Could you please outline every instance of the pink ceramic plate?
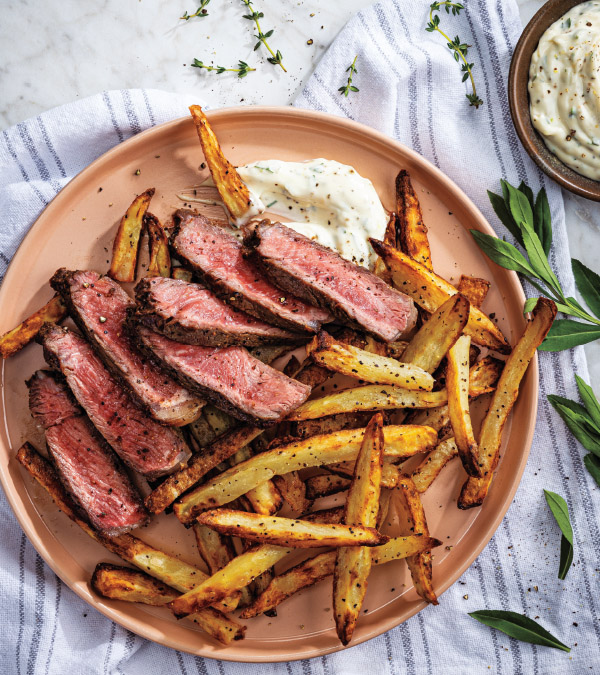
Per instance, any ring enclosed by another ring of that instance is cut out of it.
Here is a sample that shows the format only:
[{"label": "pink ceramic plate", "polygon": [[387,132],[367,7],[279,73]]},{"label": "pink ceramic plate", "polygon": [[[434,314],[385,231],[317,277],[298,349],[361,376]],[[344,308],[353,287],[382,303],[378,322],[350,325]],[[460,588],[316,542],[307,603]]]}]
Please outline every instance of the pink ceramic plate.
[{"label": "pink ceramic plate", "polygon": [[[175,620],[168,611],[98,598],[89,587],[89,578],[97,562],[116,560],[67,519],[16,462],[13,456],[26,438],[41,448],[44,444],[29,415],[24,380],[44,364],[40,347],[34,344],[2,364],[2,428],[0,432],[0,478],[12,508],[33,545],[50,566],[78,595],[111,619],[142,636],[171,647],[208,657],[245,661],[280,661],[309,658],[341,649],[333,625],[330,581],[325,581],[280,605],[277,618],[261,617],[248,622],[247,638],[226,648],[211,641],[191,623]],[[523,292],[516,275],[489,263],[474,243],[468,231],[472,228],[494,234],[482,215],[456,185],[416,153],[366,126],[320,113],[290,108],[242,108],[212,112],[209,116],[227,157],[237,164],[268,158],[295,160],[323,157],[350,164],[373,182],[386,208],[394,207],[394,178],[400,167],[410,170],[429,229],[434,266],[441,275],[456,283],[462,273],[488,278],[493,284],[483,310],[495,313],[505,334],[512,343],[523,329]],[[112,149],[77,176],[49,205],[28,234],[11,263],[0,293],[0,332],[7,331],[53,295],[47,280],[58,267],[108,269],[111,246],[119,218],[136,194],[153,185],[157,190],[150,209],[163,220],[180,204],[175,193],[198,182],[198,169],[203,159],[193,123],[188,117],[149,130]],[[503,456],[484,507],[465,512],[456,508],[456,499],[465,477],[459,462],[452,462],[423,498],[431,534],[445,541],[434,553],[435,589],[440,596],[468,567],[491,538],[511,502],[525,466],[535,424],[538,384],[537,362],[533,363],[523,383],[521,394],[505,432]],[[426,605],[415,592],[403,560],[373,569],[365,604],[352,646],[385,632],[412,616]],[[147,541],[194,563],[201,564],[191,535],[170,516],[160,517],[140,535]]]}]

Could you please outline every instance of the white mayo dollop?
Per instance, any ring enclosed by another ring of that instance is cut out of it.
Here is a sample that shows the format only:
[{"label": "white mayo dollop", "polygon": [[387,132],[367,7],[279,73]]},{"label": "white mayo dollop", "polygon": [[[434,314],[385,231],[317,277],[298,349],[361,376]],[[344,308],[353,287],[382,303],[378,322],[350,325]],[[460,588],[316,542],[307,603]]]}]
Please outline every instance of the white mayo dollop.
[{"label": "white mayo dollop", "polygon": [[255,203],[262,202],[266,211],[290,220],[286,225],[323,245],[338,251],[345,259],[367,267],[374,266],[376,257],[368,242],[368,237],[383,238],[388,218],[371,181],[359,175],[353,167],[332,160],[315,159],[304,162],[290,162],[279,160],[263,160],[237,168],[239,175],[249,188]]},{"label": "white mayo dollop", "polygon": [[542,136],[549,150],[565,164],[581,174],[595,180],[600,180],[600,62],[600,2],[594,0],[577,5],[547,29],[531,59],[529,78],[530,112],[533,125]]}]

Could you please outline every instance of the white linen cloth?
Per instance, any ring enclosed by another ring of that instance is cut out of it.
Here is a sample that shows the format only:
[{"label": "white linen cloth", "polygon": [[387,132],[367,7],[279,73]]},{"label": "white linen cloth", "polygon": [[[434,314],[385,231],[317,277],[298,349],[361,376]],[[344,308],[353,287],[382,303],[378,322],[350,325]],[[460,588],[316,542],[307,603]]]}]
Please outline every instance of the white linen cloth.
[{"label": "white linen cloth", "polygon": [[[523,479],[511,508],[489,545],[458,582],[443,595],[439,607],[429,607],[397,628],[365,644],[322,658],[284,664],[236,664],[193,657],[149,642],[110,622],[74,595],[41,560],[20,529],[4,498],[1,502],[0,600],[4,610],[1,673],[125,673],[129,675],[160,673],[243,675],[274,673],[329,675],[361,673],[524,673],[591,673],[600,668],[600,596],[598,589],[600,562],[600,492],[582,465],[583,451],[545,400],[548,392],[577,399],[573,373],[588,377],[582,348],[557,354],[540,353],[541,386],[536,435]],[[538,171],[520,147],[511,122],[505,93],[510,54],[521,30],[514,0],[468,0],[465,12],[458,18],[443,16],[444,27],[473,46],[469,56],[484,105],[479,111],[468,106],[458,68],[440,35],[425,32],[429,1],[385,0],[356,15],[339,35],[310,80],[296,105],[323,110],[368,124],[414,148],[457,182],[482,210],[499,235],[508,235],[490,209],[485,189],[498,190],[501,176],[517,185],[523,178],[536,192],[544,185],[548,191],[554,228],[552,263],[568,295],[574,292],[560,190]],[[2,274],[29,226],[49,201],[77,172],[111,147],[147,127],[187,113],[188,100],[155,91],[108,92],[51,111],[5,131],[0,138],[0,270]],[[474,621],[466,613],[484,608],[514,610],[534,618],[573,649],[571,654],[521,643]],[[560,533],[543,499],[543,488],[559,492],[568,502],[575,535],[574,563],[565,581],[557,580]],[[361,91],[344,98],[336,91],[345,81],[347,67],[358,53],[355,83]]]}]

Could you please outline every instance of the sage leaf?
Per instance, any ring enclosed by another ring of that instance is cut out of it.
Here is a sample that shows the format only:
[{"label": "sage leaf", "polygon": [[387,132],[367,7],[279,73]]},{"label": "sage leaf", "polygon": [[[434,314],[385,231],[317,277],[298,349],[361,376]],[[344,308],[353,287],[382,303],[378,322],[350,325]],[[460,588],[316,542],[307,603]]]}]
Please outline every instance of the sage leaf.
[{"label": "sage leaf", "polygon": [[510,209],[514,219],[518,226],[522,227],[523,222],[533,228],[533,211],[529,200],[526,195],[510,184],[506,183],[508,191],[508,201]]},{"label": "sage leaf", "polygon": [[600,487],[600,458],[593,454],[586,454],[583,460],[586,467],[588,471]]},{"label": "sage leaf", "polygon": [[570,521],[567,503],[561,496],[548,490],[544,490],[544,494],[549,507],[562,533],[561,546],[561,552],[558,576],[561,580],[565,578],[573,559],[573,533]]},{"label": "sage leaf", "polygon": [[554,289],[559,289],[560,285],[558,280],[551,268],[539,238],[535,232],[532,226],[523,221],[521,228],[523,236],[524,246],[528,254],[530,265],[535,271],[537,276]]},{"label": "sage leaf", "polygon": [[534,197],[532,189],[522,180],[517,189],[524,194],[527,198],[530,204],[532,211],[534,208]]},{"label": "sage leaf", "polygon": [[571,432],[584,447],[587,450],[600,457],[600,437],[594,424],[590,424],[589,418],[584,415],[572,406],[578,405],[574,402],[570,402],[572,405],[567,406],[562,398],[554,395],[549,395],[548,400],[561,417]]},{"label": "sage leaf", "polygon": [[550,633],[533,620],[524,615],[512,611],[496,610],[481,610],[475,612],[469,613],[469,616],[486,625],[499,630],[512,637],[523,642],[540,645],[562,650],[569,653],[571,649],[557,639]]},{"label": "sage leaf", "polygon": [[595,316],[600,318],[600,276],[576,259],[572,259],[572,268],[575,278],[576,285],[583,299]]},{"label": "sage leaf", "polygon": [[596,397],[591,387],[580,377],[576,375],[576,381],[581,398],[588,413],[596,425],[600,430],[600,403]]},{"label": "sage leaf", "polygon": [[552,234],[551,215],[549,205],[545,188],[542,188],[538,194],[535,202],[534,211],[534,228],[542,244],[546,257],[549,254],[552,242]]},{"label": "sage leaf", "polygon": [[568,319],[562,319],[560,320],[555,320],[547,336],[538,349],[542,351],[559,351],[588,343],[600,338],[600,325],[588,324]]},{"label": "sage leaf", "polygon": [[536,304],[537,304],[538,298],[528,298],[524,304],[524,306],[523,313],[526,314],[532,311]]},{"label": "sage leaf", "polygon": [[472,229],[470,232],[479,246],[488,257],[494,262],[507,269],[516,271],[523,274],[535,276],[536,274],[529,264],[524,256],[511,244],[495,237]]},{"label": "sage leaf", "polygon": [[521,233],[519,228],[515,222],[508,206],[503,197],[488,190],[488,195],[493,209],[500,220],[515,238],[519,244],[523,245]]}]

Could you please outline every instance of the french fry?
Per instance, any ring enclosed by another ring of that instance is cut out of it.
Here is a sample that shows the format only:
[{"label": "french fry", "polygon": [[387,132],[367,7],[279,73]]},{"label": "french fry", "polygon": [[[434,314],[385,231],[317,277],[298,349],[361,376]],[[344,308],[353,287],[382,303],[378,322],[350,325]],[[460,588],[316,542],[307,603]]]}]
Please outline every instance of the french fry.
[{"label": "french fry", "polygon": [[401,408],[434,408],[447,403],[447,394],[445,390],[433,392],[419,391],[413,391],[387,385],[366,385],[331,394],[318,399],[309,400],[294,410],[286,419],[294,421],[319,418],[325,416],[343,413],[384,410],[395,410]]},{"label": "french fry", "polygon": [[308,497],[306,484],[300,477],[297,470],[283,475],[274,476],[273,481],[283,499],[293,511],[301,513],[307,510],[311,503]]},{"label": "french fry", "polygon": [[[189,524],[204,510],[229,503],[267,479],[304,468],[332,464],[342,461],[355,461],[359,449],[364,435],[364,429],[342,431],[292,442],[257,455],[246,461],[233,467],[186,494],[174,506],[175,515],[185,524]],[[385,448],[386,457],[408,457],[433,448],[437,442],[437,434],[433,429],[408,425],[400,426],[391,425],[384,428]]]},{"label": "french fry", "polygon": [[193,276],[191,272],[185,268],[181,267],[172,267],[171,278],[176,279],[183,280],[188,282],[192,282]]},{"label": "french fry", "polygon": [[305,420],[292,423],[292,436],[299,438],[307,438],[312,436],[330,433],[346,429],[352,429],[365,427],[372,413],[367,412],[362,412],[360,413],[344,413],[311,420]]},{"label": "french fry", "polygon": [[201,144],[205,159],[216,187],[222,200],[231,216],[238,226],[243,224],[249,215],[256,215],[252,210],[253,205],[251,196],[247,186],[241,179],[234,166],[227,160],[222,151],[219,143],[200,105],[192,105],[189,109]]},{"label": "french fry", "polygon": [[[386,488],[391,489],[395,488],[399,483],[400,478],[402,474],[398,467],[393,464],[390,458],[386,458],[382,466],[381,485]],[[354,461],[331,464],[326,468],[342,477],[352,478],[354,474]]]},{"label": "french fry", "polygon": [[121,220],[114,241],[111,265],[108,275],[116,281],[125,282],[133,282],[135,278],[139,248],[144,219],[151,200],[155,192],[155,188],[150,188],[136,197]]},{"label": "french fry", "polygon": [[537,349],[549,331],[557,312],[556,304],[551,300],[540,297],[532,312],[532,319],[528,322],[524,332],[507,360],[493,397],[487,414],[482,424],[479,442],[479,462],[482,478],[469,477],[463,487],[458,502],[458,508],[466,509],[481,505],[487,494],[498,462],[503,427],[518,396],[521,381]]},{"label": "french fry", "polygon": [[143,222],[148,234],[149,252],[149,261],[147,273],[148,276],[153,276],[171,277],[171,262],[168,239],[166,233],[157,217],[152,214],[147,212],[144,217]]},{"label": "french fry", "polygon": [[[272,480],[267,480],[252,489],[248,491],[245,496],[249,500],[253,512],[264,515],[271,515],[277,512],[281,508],[282,502],[282,497]],[[249,446],[247,445],[242,448],[231,458],[230,462],[232,466],[238,464],[251,458],[253,454]]]},{"label": "french fry", "polygon": [[429,269],[433,269],[431,259],[431,253],[427,233],[427,228],[424,224],[420,204],[411,182],[409,172],[402,169],[396,177],[396,210],[397,214],[396,227],[396,236],[399,244],[397,248]]},{"label": "french fry", "polygon": [[478,462],[478,446],[474,436],[469,409],[469,358],[470,338],[462,335],[448,353],[447,362],[446,387],[448,394],[448,414],[455,440],[463,466],[468,474],[476,477],[480,476]]},{"label": "french fry", "polygon": [[[384,242],[392,246],[396,246],[396,222],[397,214],[392,212],[388,221],[384,235]],[[391,285],[391,281],[389,271],[386,267],[381,258],[377,258],[374,268],[374,273],[385,281]]]},{"label": "french fry", "polygon": [[389,357],[394,359],[401,360],[403,354],[408,346],[408,342],[404,341],[397,341],[385,344],[385,355]]},{"label": "french fry", "polygon": [[[336,551],[327,551],[304,561],[280,575],[276,576],[263,593],[255,599],[253,603],[242,611],[240,615],[241,619],[248,619],[273,609],[287,598],[303,589],[313,585],[333,574],[336,558]],[[441,544],[439,540],[418,535],[392,538],[384,545],[370,549],[372,564],[378,565],[405,558],[425,550],[430,549]]]},{"label": "french fry", "polygon": [[434,382],[433,377],[419,367],[408,363],[402,363],[394,359],[369,352],[337,341],[323,330],[313,340],[307,351],[315,363],[325,367],[329,370],[354,378],[377,384],[391,385],[410,390],[423,391],[432,391]]},{"label": "french fry", "polygon": [[[421,307],[427,311],[433,313],[450,297],[458,292],[454,286],[408,256],[375,239],[369,239],[377,254],[381,256],[390,270],[394,284],[398,289],[407,294]],[[480,310],[476,306],[471,306],[465,332],[477,344],[505,354],[510,353],[510,346],[497,326]]]},{"label": "french fry", "polygon": [[[419,534],[429,538],[429,532],[424,511],[419,494],[411,478],[407,476],[403,476],[400,483],[400,490],[397,491],[398,497],[396,501],[401,510],[404,510],[408,527],[412,533]],[[433,587],[431,550],[429,549],[408,557],[406,559],[416,591],[423,599],[432,604],[437,605],[438,601]]]},{"label": "french fry", "polygon": [[305,481],[306,489],[306,495],[308,499],[313,500],[341,492],[348,489],[351,481],[346,477],[334,474],[324,474],[311,477]]},{"label": "french fry", "polygon": [[[354,475],[349,489],[345,507],[344,524],[353,527],[361,526],[372,528],[377,526],[384,446],[383,427],[383,416],[379,412],[371,420],[366,428],[361,447],[356,460]],[[359,615],[367,588],[371,565],[371,553],[365,546],[339,547],[337,554],[333,578],[333,608],[337,634],[343,644],[347,645],[351,640]]]},{"label": "french fry", "polygon": [[416,488],[419,493],[425,492],[437,477],[448,462],[458,455],[458,449],[453,438],[448,438],[440,443],[434,450],[430,452],[427,456],[415,470],[412,475],[412,479]]},{"label": "french fry", "polygon": [[182,494],[194,485],[207,473],[219,464],[233,455],[239,449],[250,442],[261,434],[263,430],[248,426],[242,426],[224,435],[205,448],[204,451],[192,457],[187,467],[176,472],[168,477],[145,498],[145,505],[150,512],[156,514],[163,511]]},{"label": "french fry", "polygon": [[487,295],[491,284],[485,279],[465,275],[461,275],[457,290],[467,298],[474,307],[480,308]]},{"label": "french fry", "polygon": [[[108,598],[129,602],[136,602],[148,605],[162,606],[175,599],[179,594],[155,579],[141,572],[124,567],[112,565],[107,563],[101,563],[96,566],[91,582],[92,587],[98,594]],[[222,643],[227,645],[244,637],[245,627],[214,609],[208,607],[196,615],[190,615],[189,618],[199,625],[203,630]]]},{"label": "french fry", "polygon": [[217,436],[214,430],[206,418],[202,410],[200,414],[197,420],[196,420],[185,427],[189,432],[200,448],[204,448],[214,442]]},{"label": "french fry", "polygon": [[234,535],[255,542],[272,544],[278,546],[296,548],[311,548],[325,546],[376,546],[386,542],[389,538],[370,527],[348,526],[337,524],[316,523],[308,521],[275,516],[268,516],[229,509],[221,508],[204,512],[198,516],[198,522],[206,525],[224,534]]},{"label": "french fry", "polygon": [[68,311],[62,300],[59,296],[55,295],[49,302],[26,319],[16,327],[7,332],[0,337],[0,356],[4,359],[8,358],[19,351],[33,340],[38,334],[42,326],[46,323],[59,323],[67,316]]}]

